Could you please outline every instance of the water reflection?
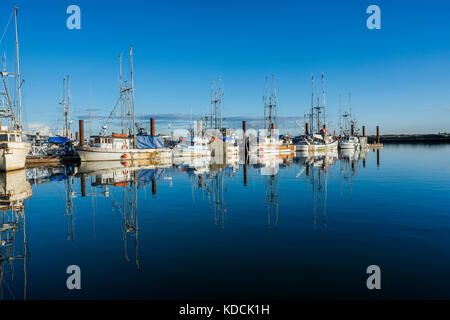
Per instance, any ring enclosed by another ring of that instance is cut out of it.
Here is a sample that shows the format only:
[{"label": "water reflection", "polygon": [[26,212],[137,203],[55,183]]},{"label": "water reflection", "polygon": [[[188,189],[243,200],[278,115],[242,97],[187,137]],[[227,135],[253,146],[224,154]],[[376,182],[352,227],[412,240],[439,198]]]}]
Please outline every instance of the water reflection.
[{"label": "water reflection", "polygon": [[[327,230],[327,216],[328,186],[331,172],[340,179],[341,193],[345,186],[349,186],[351,195],[353,180],[358,176],[358,171],[366,165],[367,150],[358,151],[346,150],[344,152],[300,153],[282,156],[272,155],[258,156],[249,154],[245,162],[242,157],[234,156],[222,161],[215,161],[214,157],[189,158],[175,158],[164,163],[158,163],[147,160],[132,162],[97,162],[83,163],[79,166],[37,168],[1,174],[0,189],[2,218],[1,233],[1,281],[4,288],[13,280],[5,278],[18,264],[18,260],[23,260],[24,272],[26,274],[26,265],[27,249],[25,227],[25,209],[24,200],[31,197],[32,191],[30,183],[36,187],[45,184],[57,183],[64,192],[64,201],[59,212],[64,212],[68,239],[72,244],[77,242],[75,221],[76,221],[78,203],[89,204],[89,210],[92,215],[93,236],[96,241],[96,213],[108,211],[108,204],[115,215],[121,231],[107,230],[115,237],[121,236],[124,260],[135,265],[136,270],[142,270],[139,251],[140,243],[140,225],[142,210],[138,204],[148,206],[147,190],[156,201],[168,201],[157,197],[157,183],[163,183],[170,186],[169,192],[174,200],[179,192],[178,186],[187,180],[192,194],[192,207],[205,204],[215,226],[221,229],[226,227],[228,215],[237,210],[244,211],[249,208],[237,208],[232,205],[237,193],[230,194],[229,190],[240,192],[240,188],[246,188],[251,194],[252,199],[264,206],[266,218],[264,225],[269,228],[277,228],[279,224],[279,217],[286,213],[279,208],[287,208],[280,205],[280,185],[292,178],[298,185],[298,181],[304,180],[306,187],[303,192],[311,201],[312,228],[320,227]],[[249,183],[254,186],[261,185],[264,189],[250,189]],[[24,288],[26,288],[26,275],[24,275]]]},{"label": "water reflection", "polygon": [[23,298],[27,299],[27,259],[29,255],[27,244],[25,216],[25,200],[32,196],[32,189],[30,184],[26,178],[25,170],[21,170],[5,173],[0,173],[0,210],[1,214],[0,233],[0,297],[3,299],[13,299],[17,298],[9,285],[15,278],[16,268],[20,267],[20,261],[22,261],[23,267]]}]

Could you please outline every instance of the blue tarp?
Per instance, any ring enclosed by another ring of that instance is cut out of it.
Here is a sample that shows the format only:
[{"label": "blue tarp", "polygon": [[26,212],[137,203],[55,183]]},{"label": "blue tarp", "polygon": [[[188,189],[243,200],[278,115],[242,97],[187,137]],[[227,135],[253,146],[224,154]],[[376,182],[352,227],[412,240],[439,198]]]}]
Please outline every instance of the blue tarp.
[{"label": "blue tarp", "polygon": [[299,143],[303,140],[303,136],[296,136],[295,138],[294,136],[292,140],[294,144],[298,144]]},{"label": "blue tarp", "polygon": [[146,184],[152,181],[152,180],[156,180],[160,179],[164,177],[165,169],[145,169],[143,170],[139,170],[137,179],[139,184],[142,185]]},{"label": "blue tarp", "polygon": [[137,145],[138,149],[146,149],[163,148],[164,144],[161,138],[159,137],[152,136],[148,135],[137,135],[136,140],[137,138]]},{"label": "blue tarp", "polygon": [[50,137],[48,141],[49,143],[58,144],[64,145],[70,141],[68,138],[64,137]]}]

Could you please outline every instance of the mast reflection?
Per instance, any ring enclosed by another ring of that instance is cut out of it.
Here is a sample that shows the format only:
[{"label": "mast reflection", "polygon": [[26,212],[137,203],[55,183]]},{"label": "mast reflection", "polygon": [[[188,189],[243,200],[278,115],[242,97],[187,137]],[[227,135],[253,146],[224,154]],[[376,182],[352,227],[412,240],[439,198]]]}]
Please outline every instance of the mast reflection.
[{"label": "mast reflection", "polygon": [[25,200],[32,196],[32,189],[26,178],[25,169],[11,172],[0,172],[0,210],[1,214],[0,231],[0,298],[15,298],[11,286],[7,283],[14,280],[16,260],[23,260],[23,297],[25,301],[27,297],[27,259],[29,255],[27,244],[26,231]]}]

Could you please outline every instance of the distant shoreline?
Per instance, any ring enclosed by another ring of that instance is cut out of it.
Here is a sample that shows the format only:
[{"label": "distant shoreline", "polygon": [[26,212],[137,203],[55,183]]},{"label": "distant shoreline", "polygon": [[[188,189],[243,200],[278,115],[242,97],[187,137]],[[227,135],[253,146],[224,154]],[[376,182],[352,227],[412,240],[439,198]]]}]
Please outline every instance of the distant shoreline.
[{"label": "distant shoreline", "polygon": [[[390,135],[380,135],[380,142],[383,143],[450,143],[450,134],[394,134]],[[376,136],[372,135],[367,137],[370,144],[376,141]]]}]

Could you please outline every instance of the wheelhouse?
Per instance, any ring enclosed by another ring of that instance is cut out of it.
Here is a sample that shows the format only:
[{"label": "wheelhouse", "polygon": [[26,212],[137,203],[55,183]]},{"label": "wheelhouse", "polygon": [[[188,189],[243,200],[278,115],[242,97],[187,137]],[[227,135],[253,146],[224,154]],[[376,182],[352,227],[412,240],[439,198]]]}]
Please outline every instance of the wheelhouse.
[{"label": "wheelhouse", "polygon": [[0,143],[3,142],[22,142],[22,136],[21,132],[15,131],[0,131]]},{"label": "wheelhouse", "polygon": [[102,136],[92,136],[90,142],[90,146],[98,148],[109,149],[127,149],[131,148],[131,138],[127,137]]}]

